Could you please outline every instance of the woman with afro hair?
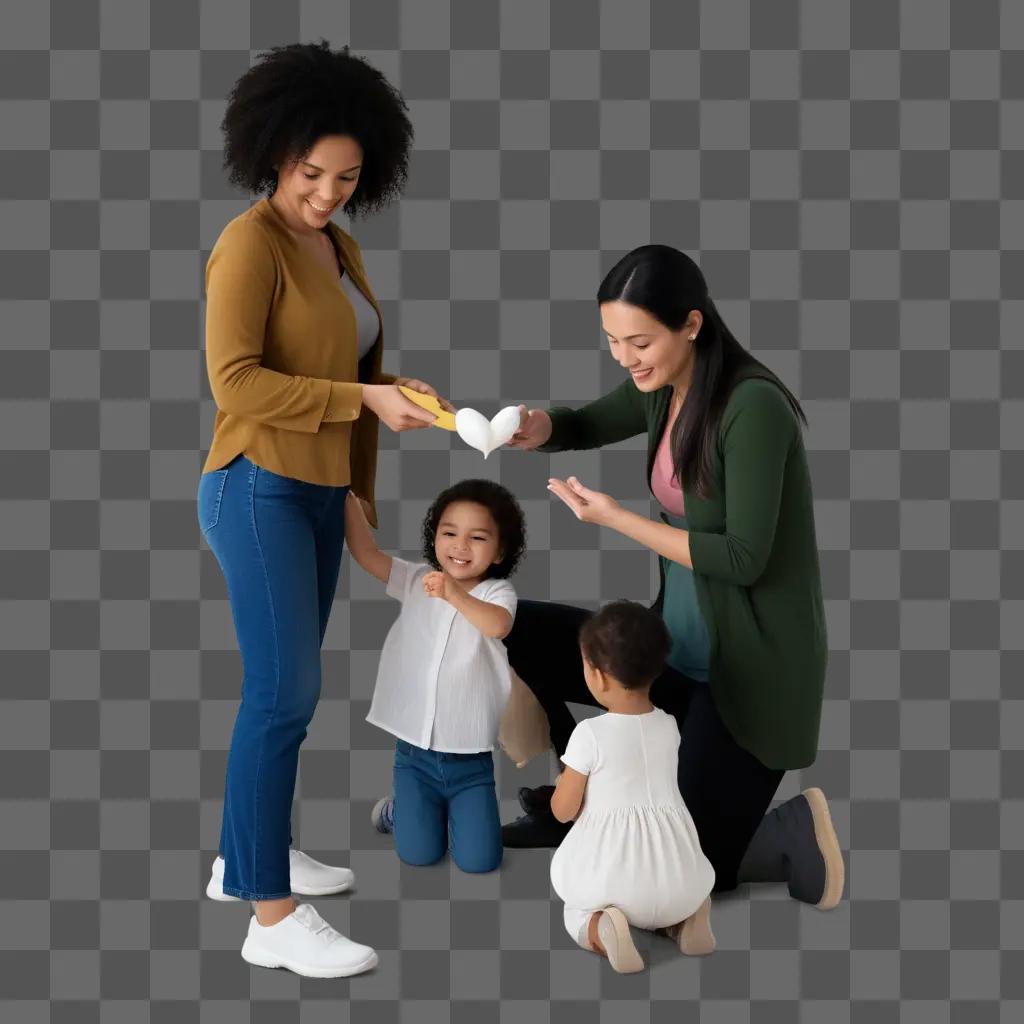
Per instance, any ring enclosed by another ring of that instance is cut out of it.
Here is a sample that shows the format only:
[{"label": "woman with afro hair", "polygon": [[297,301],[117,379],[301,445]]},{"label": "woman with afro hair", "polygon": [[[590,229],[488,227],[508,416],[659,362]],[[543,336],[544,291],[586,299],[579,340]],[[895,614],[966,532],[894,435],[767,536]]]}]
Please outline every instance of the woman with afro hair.
[{"label": "woman with afro hair", "polygon": [[224,574],[244,671],[241,700],[230,744],[220,844],[207,891],[213,899],[254,901],[255,910],[241,956],[254,965],[288,968],[307,977],[344,977],[373,968],[377,953],[338,934],[308,903],[297,906],[291,894],[326,895],[350,889],[352,871],[320,863],[292,846],[290,823],[299,749],[321,693],[320,651],[335,593],[344,541],[346,495],[352,491],[375,527],[374,485],[379,420],[394,432],[427,427],[435,418],[401,393],[398,384],[437,397],[429,384],[383,374],[381,318],[355,240],[329,219],[341,209],[351,217],[379,210],[402,193],[413,134],[403,98],[382,74],[344,48],[333,52],[325,42],[273,48],[234,84],[224,116],[225,168],[233,184],[263,197],[224,228],[206,264],[206,362],[216,411],[211,446],[197,488],[198,523]]}]

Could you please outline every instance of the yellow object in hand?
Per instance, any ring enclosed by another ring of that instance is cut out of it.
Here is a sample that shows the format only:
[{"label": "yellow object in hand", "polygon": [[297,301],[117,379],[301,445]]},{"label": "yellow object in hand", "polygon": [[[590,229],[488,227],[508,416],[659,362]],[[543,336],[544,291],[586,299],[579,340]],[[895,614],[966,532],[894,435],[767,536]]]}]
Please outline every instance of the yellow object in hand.
[{"label": "yellow object in hand", "polygon": [[419,406],[436,415],[437,419],[430,425],[455,432],[456,428],[455,416],[443,408],[436,397],[415,391],[403,385],[399,385],[400,391],[408,398]]}]

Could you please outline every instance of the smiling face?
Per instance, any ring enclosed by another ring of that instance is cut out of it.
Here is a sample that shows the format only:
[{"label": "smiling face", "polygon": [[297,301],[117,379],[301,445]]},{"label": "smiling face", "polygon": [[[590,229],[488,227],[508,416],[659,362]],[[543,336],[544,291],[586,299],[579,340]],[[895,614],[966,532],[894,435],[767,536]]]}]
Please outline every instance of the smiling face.
[{"label": "smiling face", "polygon": [[503,556],[498,527],[489,510],[476,502],[456,501],[450,503],[442,512],[435,536],[434,549],[437,562],[441,569],[460,582],[472,586],[484,578],[490,566],[501,561]]},{"label": "smiling face", "polygon": [[613,356],[620,365],[629,372],[638,389],[645,392],[654,392],[667,385],[684,386],[689,379],[693,358],[693,341],[699,332],[702,321],[701,313],[694,309],[681,329],[673,331],[646,311],[623,301],[604,302],[600,307],[601,321]]},{"label": "smiling face", "polygon": [[271,199],[275,209],[284,217],[292,229],[299,232],[324,229],[331,215],[347,202],[356,189],[363,160],[363,149],[355,139],[348,136],[333,135],[323,137],[302,157],[283,164],[279,170],[277,187]]}]

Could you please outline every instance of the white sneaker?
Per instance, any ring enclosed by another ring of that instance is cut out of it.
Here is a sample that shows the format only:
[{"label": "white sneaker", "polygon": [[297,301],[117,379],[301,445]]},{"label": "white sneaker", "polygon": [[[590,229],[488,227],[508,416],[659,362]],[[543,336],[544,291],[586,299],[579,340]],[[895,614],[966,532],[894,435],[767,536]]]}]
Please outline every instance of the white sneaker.
[{"label": "white sneaker", "polygon": [[[326,865],[298,850],[289,850],[291,892],[308,896],[321,896],[337,894],[348,890],[354,885],[354,874],[349,868]],[[206,891],[208,898],[220,901],[240,901],[238,897],[223,892],[224,860],[218,856],[213,863],[210,878]]]},{"label": "white sneaker", "polygon": [[323,920],[311,904],[300,904],[292,914],[272,926],[261,926],[254,915],[250,920],[247,937],[241,949],[242,958],[253,965],[271,968],[285,968],[299,975],[314,978],[346,977],[370,970],[378,964],[378,956],[372,948],[351,941]]}]

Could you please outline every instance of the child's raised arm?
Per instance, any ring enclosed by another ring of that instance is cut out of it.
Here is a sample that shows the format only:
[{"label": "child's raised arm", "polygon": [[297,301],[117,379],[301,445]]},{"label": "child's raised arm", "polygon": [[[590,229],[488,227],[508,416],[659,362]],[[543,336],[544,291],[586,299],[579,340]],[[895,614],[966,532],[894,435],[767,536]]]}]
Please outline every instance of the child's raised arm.
[{"label": "child's raised arm", "polygon": [[374,540],[359,498],[349,489],[345,504],[345,544],[354,560],[367,572],[374,576],[383,583],[388,584],[392,566],[392,558],[378,548]]},{"label": "child's raised arm", "polygon": [[589,776],[581,773],[565,765],[551,798],[551,810],[557,820],[564,823],[575,819],[580,810],[582,805]]}]

